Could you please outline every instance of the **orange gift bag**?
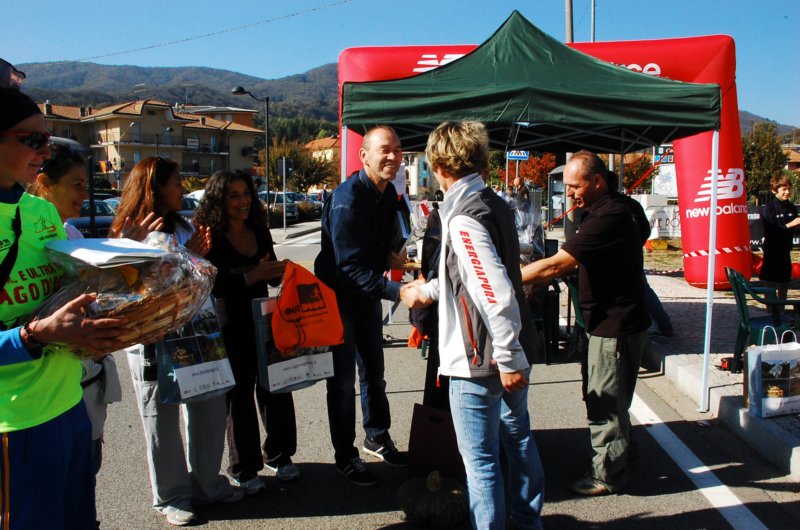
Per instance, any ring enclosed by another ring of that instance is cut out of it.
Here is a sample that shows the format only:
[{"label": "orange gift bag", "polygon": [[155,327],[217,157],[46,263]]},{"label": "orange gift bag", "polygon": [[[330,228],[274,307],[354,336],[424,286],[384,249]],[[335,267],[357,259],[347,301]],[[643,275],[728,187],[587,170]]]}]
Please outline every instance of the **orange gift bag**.
[{"label": "orange gift bag", "polygon": [[332,346],[344,343],[343,327],[335,295],[333,291],[308,270],[294,263],[288,262],[284,274],[283,283],[275,311],[272,317],[272,332],[276,348],[283,353],[302,348]]}]

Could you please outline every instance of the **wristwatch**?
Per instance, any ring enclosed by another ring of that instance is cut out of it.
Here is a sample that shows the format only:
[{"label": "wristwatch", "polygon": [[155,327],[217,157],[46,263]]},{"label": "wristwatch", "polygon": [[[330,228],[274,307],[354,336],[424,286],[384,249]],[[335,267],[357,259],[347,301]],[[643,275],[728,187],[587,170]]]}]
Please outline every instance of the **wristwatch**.
[{"label": "wristwatch", "polygon": [[34,359],[38,359],[42,357],[43,351],[43,344],[37,341],[30,327],[31,322],[26,323],[20,327],[20,338],[29,355]]}]

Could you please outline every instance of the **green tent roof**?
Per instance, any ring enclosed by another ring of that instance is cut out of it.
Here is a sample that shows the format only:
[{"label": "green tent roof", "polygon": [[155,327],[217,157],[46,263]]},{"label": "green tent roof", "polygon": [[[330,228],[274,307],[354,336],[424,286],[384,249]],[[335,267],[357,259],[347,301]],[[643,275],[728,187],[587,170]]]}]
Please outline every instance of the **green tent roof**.
[{"label": "green tent roof", "polygon": [[429,132],[444,120],[479,120],[488,127],[494,149],[529,149],[551,151],[569,151],[583,148],[599,152],[627,152],[720,127],[721,92],[718,85],[686,83],[642,74],[594,58],[566,46],[539,30],[515,10],[491,38],[471,53],[449,64],[422,74],[392,81],[343,83],[342,124],[360,132],[375,124],[389,124],[395,127],[407,151],[424,147]]}]

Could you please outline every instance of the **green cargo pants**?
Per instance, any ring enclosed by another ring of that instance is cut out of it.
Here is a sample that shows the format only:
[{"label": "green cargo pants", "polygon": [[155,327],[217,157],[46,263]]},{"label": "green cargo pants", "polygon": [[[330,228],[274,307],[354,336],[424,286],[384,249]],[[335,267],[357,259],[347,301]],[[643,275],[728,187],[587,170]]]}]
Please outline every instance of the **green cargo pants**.
[{"label": "green cargo pants", "polygon": [[631,428],[629,410],[633,397],[639,369],[647,337],[646,331],[617,338],[610,338],[588,335],[588,357],[584,371],[585,401],[593,451],[591,475],[607,484],[612,492],[624,487],[626,479],[626,468],[631,439]]}]

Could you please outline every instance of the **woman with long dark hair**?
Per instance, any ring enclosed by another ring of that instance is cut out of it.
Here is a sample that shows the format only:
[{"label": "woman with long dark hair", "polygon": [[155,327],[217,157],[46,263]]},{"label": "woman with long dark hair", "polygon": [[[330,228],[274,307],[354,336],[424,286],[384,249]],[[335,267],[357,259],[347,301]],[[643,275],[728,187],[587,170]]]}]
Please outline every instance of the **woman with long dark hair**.
[{"label": "woman with long dark hair", "polygon": [[[214,290],[223,318],[223,334],[236,385],[227,393],[228,409],[227,429],[230,465],[228,471],[235,481],[251,495],[264,488],[258,473],[265,465],[281,480],[288,481],[299,477],[299,471],[291,459],[296,450],[296,424],[292,393],[273,394],[259,384],[258,377],[255,334],[251,304],[252,299],[268,296],[268,284],[279,285],[285,268],[285,262],[277,260],[267,222],[266,212],[257,198],[256,189],[250,176],[243,172],[219,171],[209,179],[204,196],[193,219],[211,230],[212,248],[207,257],[218,269]],[[261,447],[257,410],[261,415],[267,435]]]},{"label": "woman with long dark hair", "polygon": [[[226,478],[219,474],[224,448],[224,437],[226,410],[224,395],[218,395],[184,404],[165,404],[161,402],[157,379],[155,345],[128,348],[128,359],[145,434],[154,508],[165,515],[169,523],[178,526],[190,524],[196,520],[192,505],[218,501],[233,502],[242,498],[243,492],[232,487]],[[176,162],[158,157],[149,157],[135,165],[125,183],[116,217],[111,227],[112,234],[120,236],[127,223],[141,226],[150,215],[160,219],[163,224],[162,231],[173,235],[177,242],[198,255],[207,255],[211,244],[208,228],[195,227],[178,213],[181,207],[184,190]],[[185,417],[187,450],[185,454],[180,431],[180,416],[181,408]]]}]

